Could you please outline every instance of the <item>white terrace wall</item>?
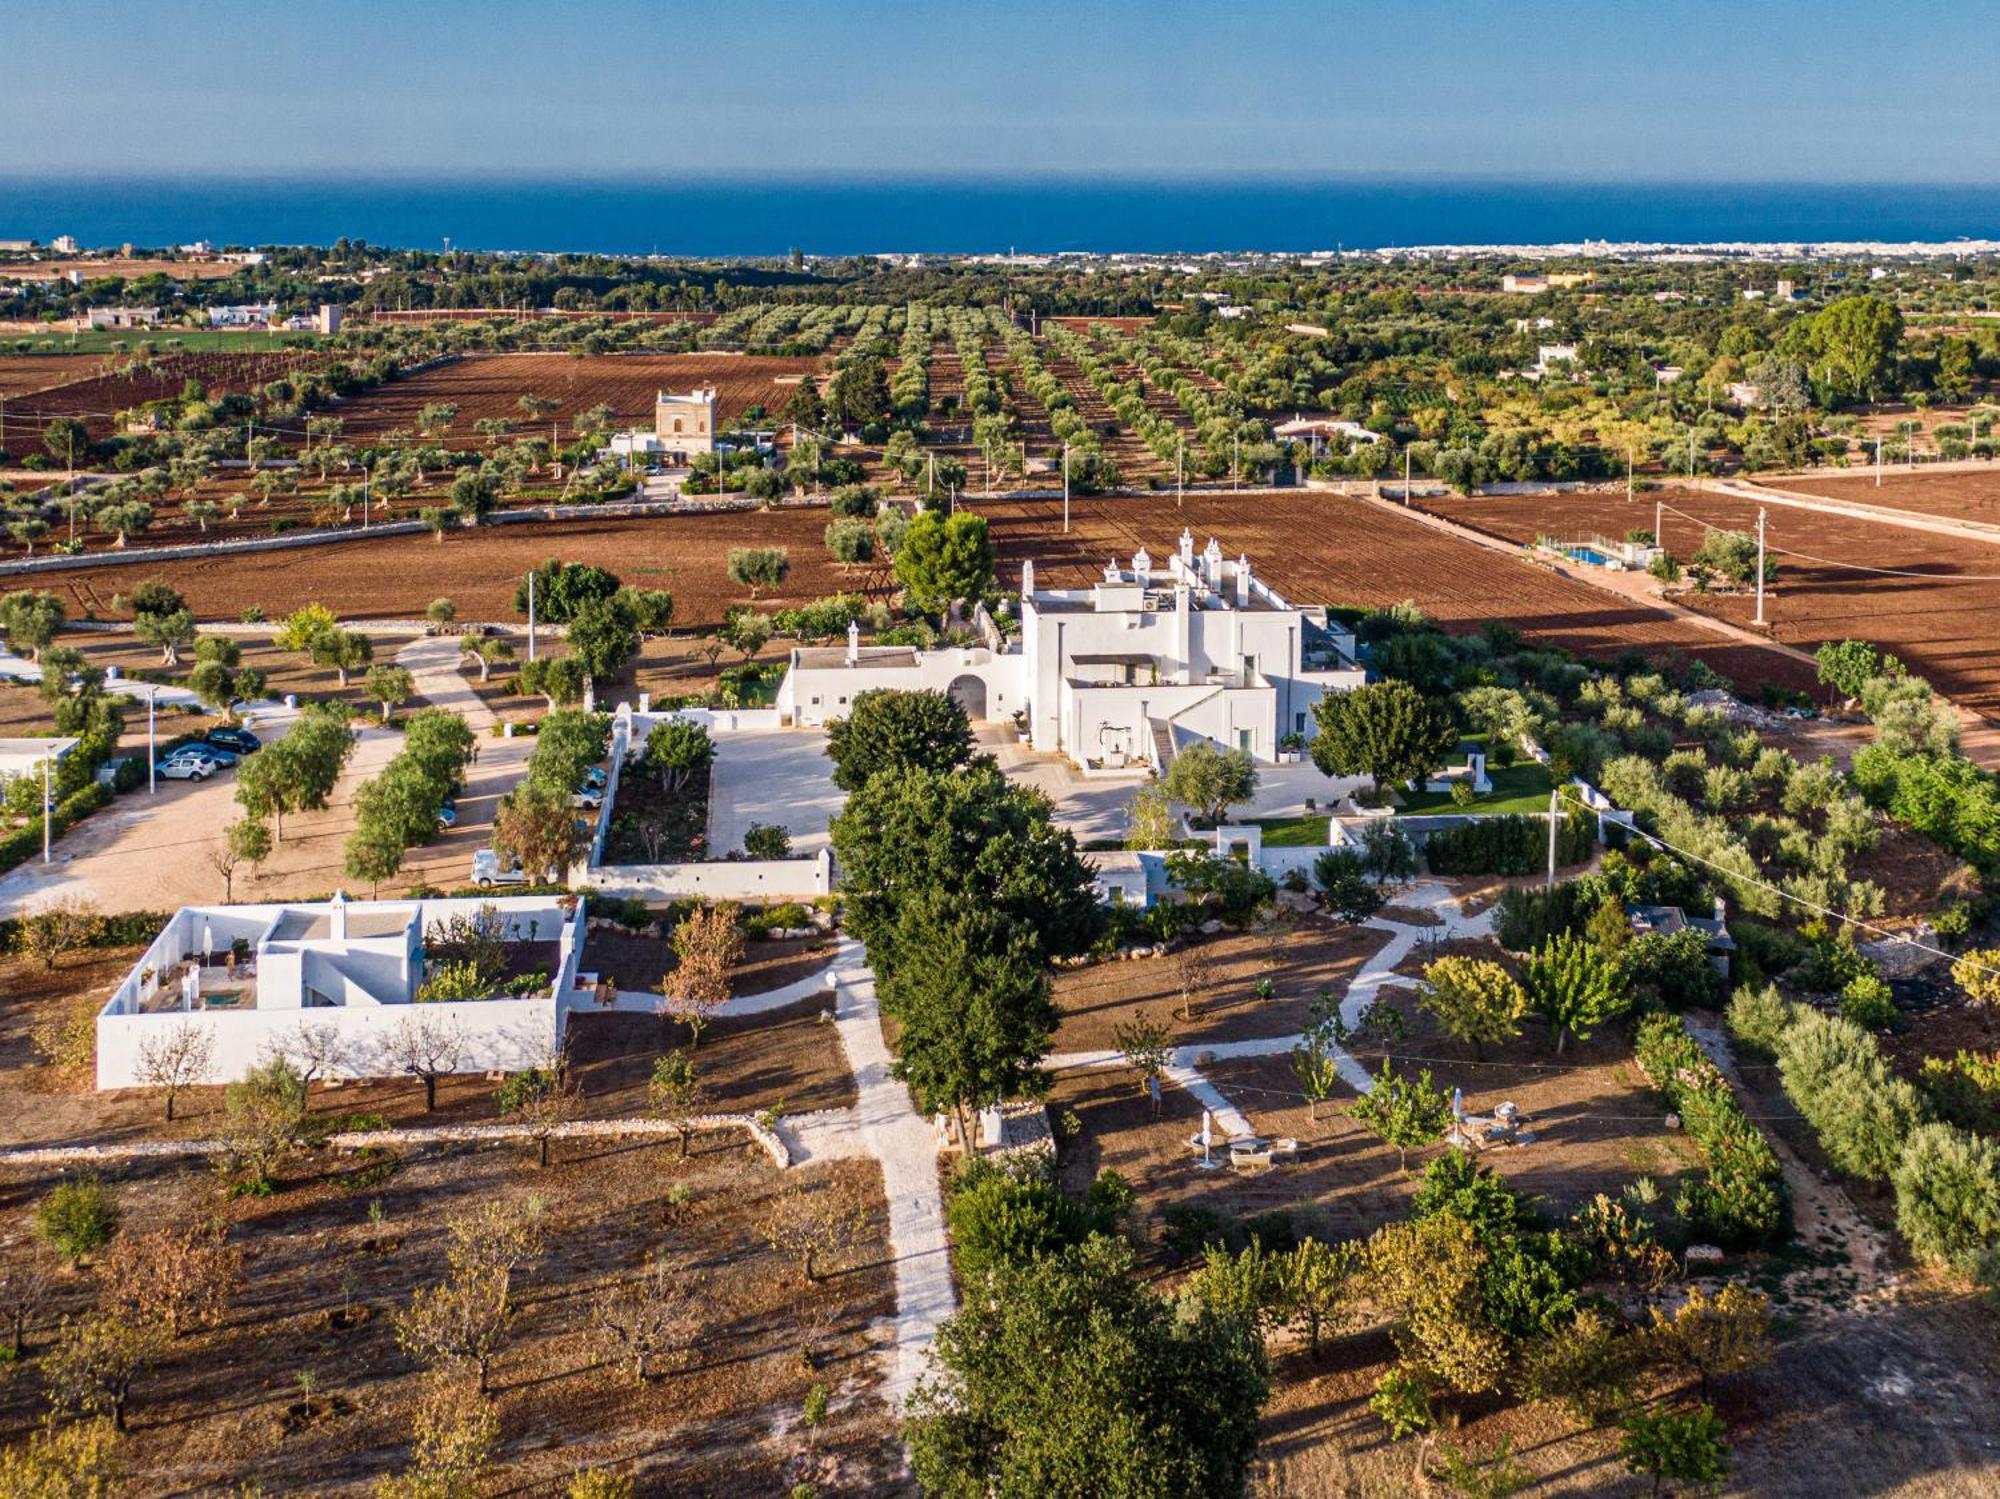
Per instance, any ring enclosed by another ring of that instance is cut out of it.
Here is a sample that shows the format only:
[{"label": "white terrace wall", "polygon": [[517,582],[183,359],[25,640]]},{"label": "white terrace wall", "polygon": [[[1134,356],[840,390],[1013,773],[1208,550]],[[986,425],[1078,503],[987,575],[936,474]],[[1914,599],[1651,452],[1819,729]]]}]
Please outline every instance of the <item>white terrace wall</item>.
[{"label": "white terrace wall", "polygon": [[668,718],[684,718],[719,733],[773,730],[782,727],[778,710],[681,710],[672,714],[632,713],[622,703],[613,721],[605,800],[586,864],[572,867],[570,885],[594,892],[652,900],[694,897],[735,900],[812,900],[832,890],[831,855],[823,849],[814,857],[779,860],[731,860],[653,864],[606,865],[602,861],[626,758],[638,756],[652,727]]},{"label": "white terrace wall", "polygon": [[424,1004],[400,1003],[300,1008],[134,1011],[154,985],[141,986],[140,975],[149,966],[161,975],[193,949],[206,919],[218,943],[266,926],[283,905],[223,908],[208,916],[195,907],[177,913],[96,1020],[96,1086],[100,1089],[145,1086],[139,1075],[141,1047],[188,1025],[207,1033],[213,1042],[211,1082],[232,1082],[276,1052],[305,1025],[333,1027],[344,1051],[328,1075],[344,1078],[404,1075],[390,1048],[405,1023],[449,1027],[461,1040],[458,1072],[517,1071],[546,1059],[561,1040],[561,1025],[582,953],[587,901],[579,899],[573,912],[563,913],[539,896],[484,900],[459,898],[421,901],[424,928],[447,917],[495,907],[521,940],[558,942],[559,954],[549,993],[542,997]]},{"label": "white terrace wall", "polygon": [[392,1053],[396,1034],[405,1023],[453,1028],[462,1042],[457,1072],[518,1071],[546,1059],[558,1042],[558,1002],[552,995],[541,998],[257,1011],[207,1010],[131,1015],[101,1015],[97,1022],[97,1087],[101,1089],[146,1086],[140,1075],[141,1049],[147,1042],[174,1035],[183,1026],[207,1032],[214,1046],[210,1082],[234,1081],[284,1047],[303,1025],[332,1027],[340,1038],[344,1053],[329,1075],[347,1079],[403,1075],[407,1071]]},{"label": "white terrace wall", "polygon": [[671,864],[594,866],[583,874],[592,892],[621,897],[668,899],[695,897],[735,900],[787,900],[808,901],[832,892],[832,862],[829,852],[822,850],[812,858],[779,860],[734,860]]}]

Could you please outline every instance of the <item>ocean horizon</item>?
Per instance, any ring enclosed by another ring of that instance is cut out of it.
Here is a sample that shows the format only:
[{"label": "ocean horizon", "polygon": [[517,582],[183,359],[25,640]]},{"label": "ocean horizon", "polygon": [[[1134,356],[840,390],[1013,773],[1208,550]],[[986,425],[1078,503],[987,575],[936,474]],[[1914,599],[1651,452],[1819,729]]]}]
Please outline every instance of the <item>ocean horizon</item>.
[{"label": "ocean horizon", "polygon": [[542,177],[223,179],[211,174],[195,178],[0,178],[0,239],[74,236],[85,246],[181,244],[205,239],[219,245],[326,244],[343,236],[389,247],[726,257],[782,256],[795,247],[809,254],[1310,251],[1440,245],[1541,245],[1586,241],[1696,243],[1936,242],[2000,237],[2000,186],[1940,184],[1584,182],[1416,179],[1278,180],[1164,179],[836,179],[558,180]]}]

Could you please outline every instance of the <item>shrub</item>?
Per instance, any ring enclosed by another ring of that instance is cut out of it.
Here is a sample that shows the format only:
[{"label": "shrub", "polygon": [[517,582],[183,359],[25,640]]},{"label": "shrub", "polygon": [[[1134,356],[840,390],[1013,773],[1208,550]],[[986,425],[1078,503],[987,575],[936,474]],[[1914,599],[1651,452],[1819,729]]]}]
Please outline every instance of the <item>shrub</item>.
[{"label": "shrub", "polygon": [[2000,1055],[1984,1056],[1961,1050],[1953,1058],[1931,1057],[1924,1059],[1918,1082],[1936,1113],[1947,1122],[1986,1134],[2000,1133]]},{"label": "shrub", "polygon": [[1729,1003],[1726,1013],[1726,1023],[1730,1034],[1743,1049],[1757,1056],[1769,1058],[1774,1056],[1779,1039],[1792,1021],[1794,1006],[1781,996],[1775,986],[1767,984],[1761,990],[1746,986],[1738,988]]},{"label": "shrub", "polygon": [[1640,1025],[1635,1057],[1653,1085],[1666,1095],[1708,1160],[1708,1178],[1684,1187],[1675,1206],[1696,1233],[1727,1248],[1752,1248],[1770,1243],[1785,1231],[1788,1214],[1780,1167],[1768,1140],[1743,1113],[1732,1089],[1677,1015],[1649,1015]]},{"label": "shrub", "polygon": [[1070,1200],[1044,1174],[1019,1175],[977,1162],[964,1171],[954,1186],[946,1214],[961,1280],[968,1285],[983,1280],[990,1272],[1017,1265],[1081,1242],[1095,1231],[1109,1232],[1116,1226],[1108,1212]]},{"label": "shrub", "polygon": [[1888,983],[1876,974],[1863,973],[1850,980],[1841,992],[1840,1012],[1843,1017],[1868,1030],[1884,1030],[1895,1022],[1896,1014],[1892,991]]},{"label": "shrub", "polygon": [[37,1234],[71,1265],[76,1264],[109,1243],[118,1230],[120,1214],[111,1192],[94,1175],[59,1184],[36,1206],[35,1223]]},{"label": "shrub", "polygon": [[1908,1134],[1927,1116],[1922,1098],[1911,1084],[1891,1075],[1872,1037],[1851,1021],[1803,1009],[1775,1047],[1783,1090],[1818,1137],[1821,1147],[1838,1169],[1863,1178],[1884,1178],[1891,1172]]},{"label": "shrub", "polygon": [[1369,879],[1361,855],[1348,849],[1329,849],[1317,857],[1313,866],[1313,878],[1326,898],[1328,909],[1341,920],[1350,923],[1362,922],[1382,908],[1385,899],[1378,887]]},{"label": "shrub", "polygon": [[1996,1244],[2000,1244],[2000,1142],[1941,1124],[1929,1124],[1912,1131],[1894,1171],[1899,1231],[1919,1258],[1992,1282],[1996,1279]]}]

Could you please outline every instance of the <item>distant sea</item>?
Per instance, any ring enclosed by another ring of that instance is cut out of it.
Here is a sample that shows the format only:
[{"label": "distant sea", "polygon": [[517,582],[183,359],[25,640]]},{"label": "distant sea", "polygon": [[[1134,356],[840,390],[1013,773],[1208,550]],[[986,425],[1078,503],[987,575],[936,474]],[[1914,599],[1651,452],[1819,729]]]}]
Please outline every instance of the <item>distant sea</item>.
[{"label": "distant sea", "polygon": [[719,256],[909,252],[1114,252],[1303,251],[1439,244],[1540,244],[1595,240],[1653,242],[1911,240],[2000,237],[2000,186],[1902,186],[1891,184],[1627,184],[1365,179],[1329,181],[1118,180],[788,181],[750,177],[689,182],[526,178],[260,180],[217,173],[186,179],[0,179],[0,238],[73,236],[86,245],[326,243],[343,236],[395,247],[602,252]]}]

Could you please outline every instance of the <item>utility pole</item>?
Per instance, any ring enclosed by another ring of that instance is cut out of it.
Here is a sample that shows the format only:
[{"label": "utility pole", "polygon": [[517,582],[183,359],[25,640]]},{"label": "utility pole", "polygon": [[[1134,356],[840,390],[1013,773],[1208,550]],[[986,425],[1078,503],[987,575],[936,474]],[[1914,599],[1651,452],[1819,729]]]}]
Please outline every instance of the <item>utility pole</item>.
[{"label": "utility pole", "polygon": [[1179,439],[1179,446],[1177,456],[1176,481],[1177,509],[1184,508],[1184,476],[1185,440],[1184,436]]},{"label": "utility pole", "polygon": [[1695,462],[1695,430],[1691,423],[1689,430],[1689,443],[1688,474],[1691,484],[1694,478]]},{"label": "utility pole", "polygon": [[1883,478],[1882,447],[1882,439],[1879,433],[1875,439],[1875,486],[1880,488]]},{"label": "utility pole", "polygon": [[1240,432],[1233,435],[1232,482],[1232,489],[1240,489]]},{"label": "utility pole", "polygon": [[155,706],[158,689],[157,685],[150,685],[148,692],[148,784],[149,794],[155,794],[157,790],[156,765],[156,745]]},{"label": "utility pole", "polygon": [[1627,501],[1628,505],[1632,502],[1634,495],[1633,464],[1633,450],[1628,446],[1627,451]]},{"label": "utility pole", "polygon": [[1765,624],[1765,602],[1766,510],[1761,506],[1758,513],[1757,529],[1758,543],[1756,609],[1754,622],[1761,626]]},{"label": "utility pole", "polygon": [[56,752],[52,750],[43,757],[44,777],[43,824],[43,864],[51,863],[51,828],[53,801],[52,794],[52,767]]},{"label": "utility pole", "polygon": [[1664,550],[1663,527],[1663,499],[1656,495],[1656,509],[1654,535],[1654,544]]},{"label": "utility pole", "polygon": [[1064,512],[1063,533],[1068,534],[1070,530],[1070,502],[1071,492],[1070,469],[1070,444],[1065,440],[1063,447],[1063,492]]},{"label": "utility pole", "polygon": [[536,658],[536,574],[532,569],[528,576],[528,661],[533,662]]},{"label": "utility pole", "polygon": [[1561,789],[1552,787],[1549,814],[1549,827],[1547,847],[1547,887],[1552,889],[1556,881],[1558,820],[1561,814]]}]

